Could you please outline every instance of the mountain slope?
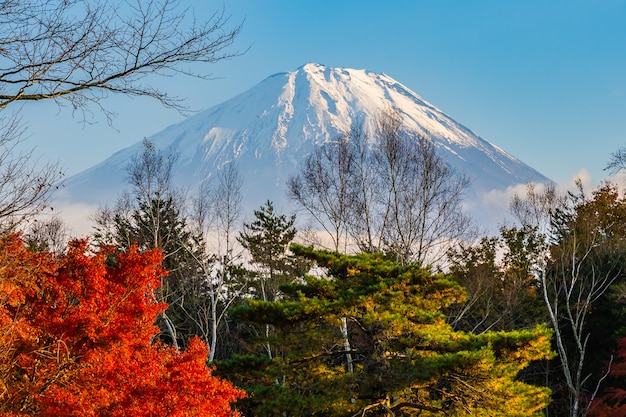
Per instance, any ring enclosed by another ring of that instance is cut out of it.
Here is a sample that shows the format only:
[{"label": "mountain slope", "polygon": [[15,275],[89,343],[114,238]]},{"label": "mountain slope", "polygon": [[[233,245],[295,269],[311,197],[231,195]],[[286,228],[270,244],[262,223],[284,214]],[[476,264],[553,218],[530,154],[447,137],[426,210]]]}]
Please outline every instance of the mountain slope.
[{"label": "mountain slope", "polygon": [[[202,180],[230,161],[236,161],[244,180],[244,206],[246,210],[259,207],[266,199],[273,199],[279,208],[285,204],[284,184],[289,175],[296,171],[299,163],[314,146],[348,131],[354,123],[361,122],[368,128],[382,111],[393,107],[400,111],[405,128],[420,132],[432,138],[442,155],[454,169],[469,176],[472,182],[471,195],[478,196],[492,190],[500,190],[528,181],[545,182],[549,180],[536,171],[455,121],[412,91],[387,75],[361,70],[325,67],[317,64],[308,64],[292,72],[274,74],[244,93],[168,128],[149,138],[160,149],[173,149],[180,154],[175,170],[177,183],[193,191]],[[100,204],[111,202],[125,186],[125,167],[131,157],[141,150],[141,141],[116,153],[101,163],[67,180],[59,199],[75,203]]]}]

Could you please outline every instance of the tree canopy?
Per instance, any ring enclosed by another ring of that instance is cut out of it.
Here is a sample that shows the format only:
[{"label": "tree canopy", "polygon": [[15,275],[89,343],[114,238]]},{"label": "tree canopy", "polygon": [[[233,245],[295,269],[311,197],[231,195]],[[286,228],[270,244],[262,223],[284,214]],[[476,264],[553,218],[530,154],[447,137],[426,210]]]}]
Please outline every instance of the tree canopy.
[{"label": "tree canopy", "polygon": [[[239,319],[257,323],[271,323],[275,330],[268,341],[279,354],[271,357],[256,355],[241,356],[220,364],[219,371],[249,391],[250,397],[241,404],[242,409],[255,416],[273,416],[288,415],[361,416],[422,415],[539,416],[549,403],[549,389],[522,383],[516,375],[532,361],[550,357],[550,331],[544,327],[512,332],[488,332],[478,335],[455,331],[447,324],[442,310],[451,303],[464,299],[465,293],[459,285],[442,275],[434,274],[414,264],[402,265],[379,254],[344,255],[295,245],[291,248],[296,254],[316,262],[325,272],[319,276],[306,275],[300,281],[282,286],[283,299],[272,302],[252,300],[234,313]],[[348,370],[341,317],[347,318],[352,371]]]},{"label": "tree canopy", "polygon": [[154,324],[156,317],[167,306],[156,301],[154,292],[160,284],[160,276],[164,273],[160,266],[161,254],[155,250],[139,253],[134,247],[123,253],[107,247],[92,252],[86,241],[74,241],[63,256],[55,257],[50,252],[31,252],[17,235],[0,237],[0,341],[0,410],[4,415],[19,416],[150,416],[159,415],[182,416],[230,416],[238,414],[230,408],[232,402],[242,397],[243,393],[224,380],[211,375],[211,369],[206,366],[207,346],[198,339],[192,340],[184,352],[152,341],[158,329]]}]

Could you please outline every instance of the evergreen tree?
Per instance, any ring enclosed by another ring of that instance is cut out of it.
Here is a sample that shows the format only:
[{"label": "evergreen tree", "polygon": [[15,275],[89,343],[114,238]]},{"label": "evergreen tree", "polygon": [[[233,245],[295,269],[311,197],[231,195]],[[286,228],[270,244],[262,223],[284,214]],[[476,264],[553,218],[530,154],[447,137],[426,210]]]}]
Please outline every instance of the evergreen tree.
[{"label": "evergreen tree", "polygon": [[260,209],[254,211],[255,220],[251,223],[244,223],[244,230],[239,234],[238,241],[247,250],[250,256],[250,263],[257,268],[254,272],[256,276],[255,287],[259,297],[265,301],[273,301],[277,299],[280,285],[291,280],[298,266],[295,258],[289,254],[289,245],[296,236],[295,221],[295,215],[289,216],[276,214],[272,202],[268,200]]},{"label": "evergreen tree", "polygon": [[[237,357],[218,366],[221,373],[248,390],[250,397],[240,405],[247,415],[264,416],[433,416],[437,415],[514,416],[540,416],[549,401],[549,389],[522,383],[515,377],[532,361],[550,357],[550,331],[544,327],[512,332],[486,332],[480,335],[454,331],[441,311],[464,297],[464,291],[457,283],[413,264],[403,265],[376,254],[347,255],[292,246],[293,253],[316,262],[326,273],[318,276],[306,275],[299,281],[281,286],[283,298],[273,302],[252,299],[236,311],[237,318],[254,323],[271,323],[276,330],[265,341],[273,344],[278,355],[271,358],[255,355]],[[353,372],[348,372],[344,359],[346,353],[340,323],[342,317],[347,317]]]},{"label": "evergreen tree", "polygon": [[[281,285],[292,281],[299,267],[298,260],[289,253],[289,245],[293,240],[296,234],[295,223],[295,214],[289,217],[275,213],[273,203],[268,200],[260,209],[253,211],[256,219],[250,224],[244,223],[244,229],[237,239],[250,255],[250,264],[256,268],[250,272],[251,276],[250,286],[256,297],[264,301],[274,301],[280,298],[279,289]],[[274,355],[270,336],[273,332],[273,326],[269,323],[259,322],[254,328],[253,334],[264,334],[264,341],[261,348],[270,359]]]}]

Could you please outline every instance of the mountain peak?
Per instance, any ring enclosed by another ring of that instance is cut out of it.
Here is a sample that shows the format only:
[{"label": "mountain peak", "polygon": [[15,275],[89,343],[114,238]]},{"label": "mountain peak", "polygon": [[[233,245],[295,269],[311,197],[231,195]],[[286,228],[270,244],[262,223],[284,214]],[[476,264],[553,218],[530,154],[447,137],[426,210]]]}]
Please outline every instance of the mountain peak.
[{"label": "mountain peak", "polygon": [[315,72],[320,70],[322,71],[326,70],[326,66],[323,65],[318,63],[310,62],[303,65],[296,70],[301,70],[307,72]]},{"label": "mountain peak", "polygon": [[[279,205],[285,200],[284,183],[314,146],[337,137],[357,123],[362,123],[367,131],[382,112],[392,108],[399,112],[405,129],[429,137],[436,145],[440,153],[454,169],[469,176],[472,180],[474,195],[531,181],[548,181],[545,177],[457,122],[414,92],[389,76],[362,69],[334,68],[315,63],[307,63],[294,71],[275,74],[235,97],[168,128],[149,138],[160,149],[173,149],[180,154],[176,168],[176,182],[192,190],[227,163],[233,161],[237,163],[244,179],[244,191],[248,207],[256,208],[269,198]],[[142,145],[140,141],[117,153],[98,165],[67,180],[65,191],[70,200],[103,205],[119,194],[123,177],[123,168]]]}]

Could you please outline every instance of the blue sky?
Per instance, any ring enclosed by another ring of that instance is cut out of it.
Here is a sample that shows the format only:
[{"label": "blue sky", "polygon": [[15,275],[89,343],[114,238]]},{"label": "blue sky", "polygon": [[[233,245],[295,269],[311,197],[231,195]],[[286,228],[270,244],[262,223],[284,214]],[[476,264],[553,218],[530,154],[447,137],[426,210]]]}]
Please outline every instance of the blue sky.
[{"label": "blue sky", "polygon": [[[208,81],[179,77],[153,80],[155,85],[187,99],[186,104],[196,110],[208,108],[246,90],[274,73],[294,70],[308,62],[316,62],[327,66],[361,68],[388,74],[458,121],[557,182],[565,182],[585,168],[596,184],[607,175],[603,170],[611,152],[626,144],[626,1],[608,0],[585,1],[421,0],[318,0],[225,0],[221,3],[198,0],[180,1],[192,7],[201,19],[223,6],[234,24],[243,21],[243,30],[233,49],[248,50],[244,55],[219,64],[195,69],[212,73],[215,79]],[[69,176],[102,161],[116,151],[181,120],[183,116],[146,99],[115,97],[102,103],[108,108],[117,112],[113,127],[108,126],[104,117],[96,112],[88,125],[81,125],[79,115],[72,115],[71,108],[59,108],[52,103],[29,103],[22,106],[22,119],[30,126],[28,143],[49,158],[60,161]]]}]

